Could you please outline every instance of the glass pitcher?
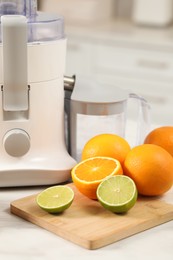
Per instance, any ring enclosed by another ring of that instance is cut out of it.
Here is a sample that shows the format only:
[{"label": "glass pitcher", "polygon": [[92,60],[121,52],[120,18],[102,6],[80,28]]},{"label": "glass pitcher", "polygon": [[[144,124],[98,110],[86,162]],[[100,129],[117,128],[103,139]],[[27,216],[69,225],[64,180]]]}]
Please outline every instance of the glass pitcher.
[{"label": "glass pitcher", "polygon": [[[131,147],[142,143],[150,128],[150,113],[149,109],[150,107],[147,101],[142,97],[125,89],[121,89],[115,86],[106,86],[89,79],[76,79],[72,92],[70,88],[66,88],[65,95],[65,112],[67,125],[66,126],[66,139],[69,152],[74,159],[78,162],[81,160],[82,149],[88,140],[98,134],[107,133],[116,134],[126,139],[130,143]],[[135,111],[129,110],[129,101],[132,100],[136,105]],[[132,123],[135,128],[135,137],[132,128],[130,130]],[[129,120],[131,112],[133,115],[133,119]],[[133,135],[133,139],[129,140]]]}]

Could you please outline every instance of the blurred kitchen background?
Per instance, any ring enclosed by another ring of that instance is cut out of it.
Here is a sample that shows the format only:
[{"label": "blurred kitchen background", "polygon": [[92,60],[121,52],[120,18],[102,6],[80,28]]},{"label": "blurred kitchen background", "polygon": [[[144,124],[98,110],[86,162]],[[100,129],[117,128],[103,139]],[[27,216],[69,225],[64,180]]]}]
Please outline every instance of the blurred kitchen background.
[{"label": "blurred kitchen background", "polygon": [[75,74],[96,79],[101,82],[105,83],[105,86],[113,85],[130,89],[146,98],[151,105],[152,123],[160,125],[173,125],[173,0],[38,0],[40,10],[55,12],[65,17],[65,29],[68,40],[67,51],[66,75],[70,76]]}]

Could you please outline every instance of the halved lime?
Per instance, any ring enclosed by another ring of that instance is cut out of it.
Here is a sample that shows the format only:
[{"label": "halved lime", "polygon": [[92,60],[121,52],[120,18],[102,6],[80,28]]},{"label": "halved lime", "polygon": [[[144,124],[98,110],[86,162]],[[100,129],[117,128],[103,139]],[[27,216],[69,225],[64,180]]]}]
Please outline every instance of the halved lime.
[{"label": "halved lime", "polygon": [[137,198],[137,194],[138,194],[136,186],[133,180],[130,178],[126,176],[122,175],[117,175],[108,178],[102,182],[100,184],[97,189],[97,197],[99,201],[102,205],[105,208],[115,213],[122,213],[126,212],[135,205]]},{"label": "halved lime", "polygon": [[72,189],[68,186],[64,185],[58,185],[60,186],[56,186],[50,187],[42,191],[41,193],[37,195],[36,200],[37,204],[44,210],[50,213],[58,213],[62,212],[68,208],[69,208],[73,201],[74,197],[74,193]]}]

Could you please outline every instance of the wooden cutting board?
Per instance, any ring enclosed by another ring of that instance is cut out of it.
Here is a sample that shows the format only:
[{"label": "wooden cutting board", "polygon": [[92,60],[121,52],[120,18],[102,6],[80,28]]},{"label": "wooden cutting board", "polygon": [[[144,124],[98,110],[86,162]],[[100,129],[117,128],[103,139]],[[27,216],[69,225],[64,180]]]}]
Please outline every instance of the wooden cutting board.
[{"label": "wooden cutting board", "polygon": [[99,248],[117,241],[145,230],[169,221],[173,219],[173,205],[165,203],[165,202],[155,198],[138,198],[138,200],[134,207],[125,214],[115,214],[106,210],[100,205],[98,201],[91,200],[79,193],[73,184],[69,184],[75,193],[75,198],[73,203],[69,209],[60,214],[53,215],[46,212],[39,208],[35,201],[37,194],[14,201],[11,204],[11,212],[18,216],[27,220],[35,224],[60,236],[61,237],[88,249],[94,249]]}]

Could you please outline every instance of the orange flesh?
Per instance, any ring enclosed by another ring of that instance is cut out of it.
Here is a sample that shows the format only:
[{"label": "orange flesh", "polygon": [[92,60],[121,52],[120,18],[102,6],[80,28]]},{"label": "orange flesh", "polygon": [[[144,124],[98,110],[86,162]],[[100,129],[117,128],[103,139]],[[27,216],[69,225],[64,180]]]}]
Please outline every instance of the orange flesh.
[{"label": "orange flesh", "polygon": [[82,164],[76,169],[75,174],[79,179],[90,182],[100,180],[108,176],[114,172],[117,167],[117,163],[111,160],[104,160],[104,161],[98,158],[96,160],[96,157],[93,161],[91,160],[86,162]]}]

